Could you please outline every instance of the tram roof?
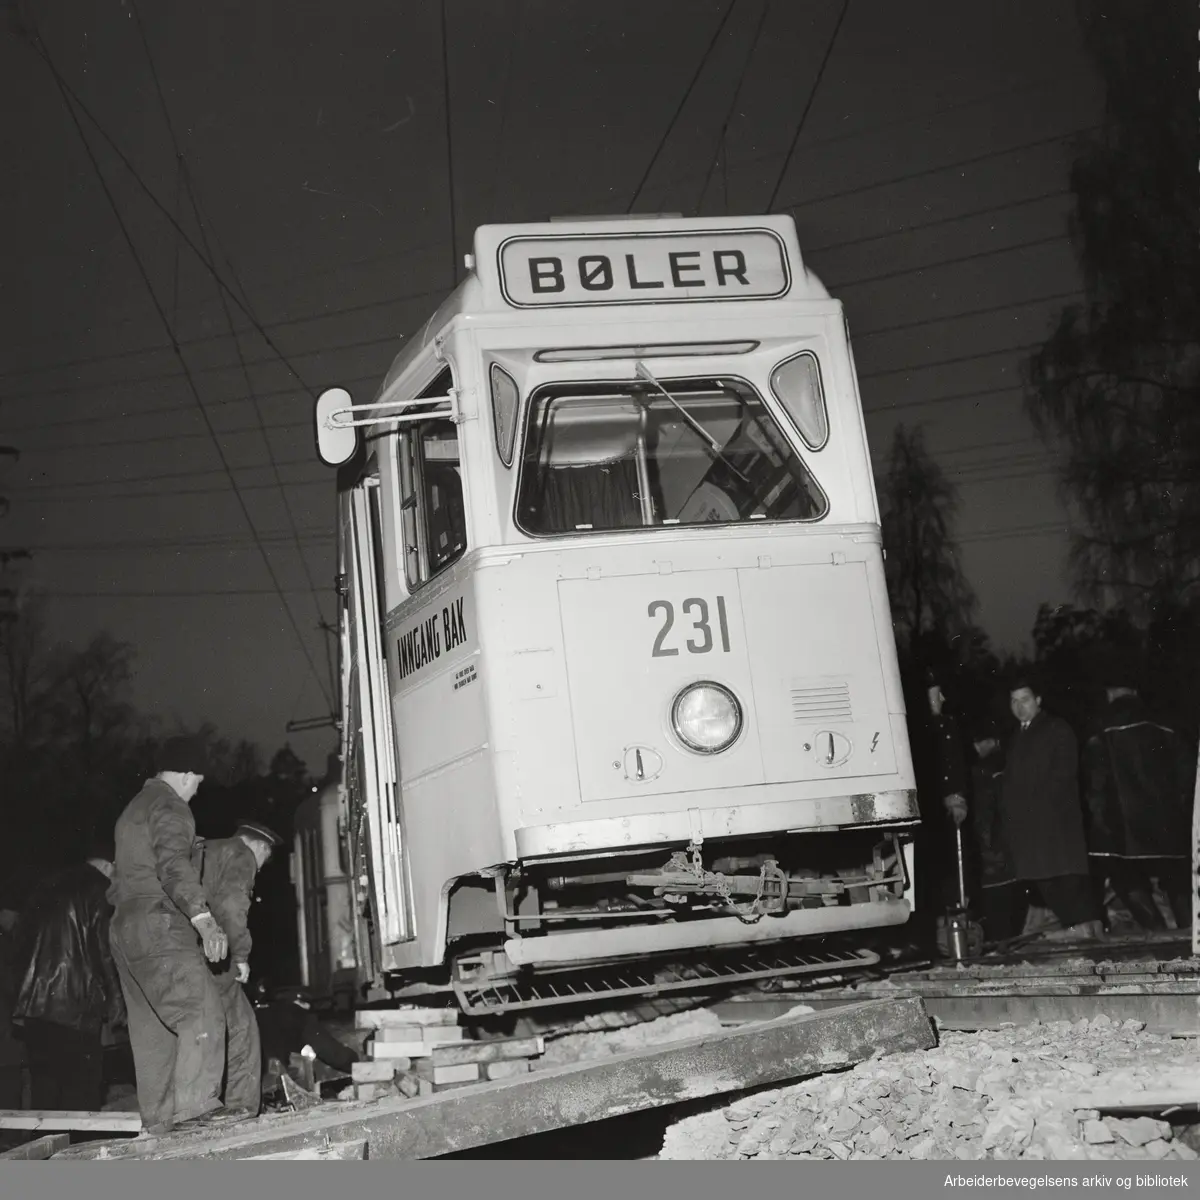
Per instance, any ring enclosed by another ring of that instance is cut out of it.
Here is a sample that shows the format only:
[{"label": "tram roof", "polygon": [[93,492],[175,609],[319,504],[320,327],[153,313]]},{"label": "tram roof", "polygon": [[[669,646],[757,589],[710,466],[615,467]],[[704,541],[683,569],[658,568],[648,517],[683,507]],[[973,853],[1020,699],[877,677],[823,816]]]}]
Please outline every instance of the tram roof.
[{"label": "tram roof", "polygon": [[791,215],[701,218],[665,217],[576,217],[537,223],[480,226],[474,234],[474,253],[468,260],[469,273],[397,355],[376,395],[380,398],[424,350],[433,336],[457,316],[526,313],[531,318],[565,309],[628,308],[652,303],[685,309],[706,303],[740,301],[829,301],[829,292],[804,263]]}]

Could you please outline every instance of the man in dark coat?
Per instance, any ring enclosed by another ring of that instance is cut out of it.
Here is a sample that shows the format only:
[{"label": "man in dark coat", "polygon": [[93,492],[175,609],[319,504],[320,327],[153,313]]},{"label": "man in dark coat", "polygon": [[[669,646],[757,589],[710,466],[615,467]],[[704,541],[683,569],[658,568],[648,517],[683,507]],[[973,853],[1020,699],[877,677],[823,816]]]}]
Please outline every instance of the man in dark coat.
[{"label": "man in dark coat", "polygon": [[285,1070],[292,1054],[299,1053],[307,1046],[312,1050],[315,1058],[335,1070],[347,1075],[351,1073],[352,1064],[360,1060],[361,1056],[336,1038],[317,1017],[301,988],[283,988],[270,995],[266,985],[259,982],[255,1006],[261,1031],[264,1057],[270,1068],[267,1089],[278,1086],[278,1075]]},{"label": "man in dark coat", "polygon": [[25,971],[12,1015],[23,1023],[31,1078],[31,1105],[36,1110],[98,1111],[103,1105],[103,1031],[125,1021],[125,1007],[109,944],[110,907],[106,897],[112,870],[112,847],[94,846],[86,861],[57,873],[34,892],[21,918],[19,939]]},{"label": "man in dark coat", "polygon": [[1102,887],[1105,875],[1138,924],[1154,931],[1166,925],[1153,900],[1151,876],[1157,876],[1180,929],[1191,924],[1189,841],[1195,762],[1178,732],[1152,719],[1129,679],[1109,672],[1114,681],[1106,690],[1108,702],[1096,733],[1085,743],[1084,762],[1085,793],[1089,823],[1089,853],[1097,883]]},{"label": "man in dark coat", "polygon": [[204,749],[195,739],[171,738],[160,751],[158,776],[147,781],[116,822],[114,879],[108,896],[114,907],[110,942],[126,1002],[141,1114],[146,1132],[164,1132],[219,1109],[225,1045],[224,1008],[207,963],[223,961],[229,948],[225,934],[210,911],[192,856],[196,826],[189,806],[204,776]]},{"label": "man in dark coat", "polygon": [[1019,935],[1024,917],[1024,889],[1016,879],[1005,842],[1001,816],[1001,794],[1005,760],[999,729],[991,717],[977,721],[971,731],[976,758],[972,766],[971,827],[978,850],[980,866],[980,910],[986,938],[990,941],[1002,941]]},{"label": "man in dark coat", "polygon": [[259,1027],[254,1009],[242,986],[249,981],[252,941],[247,922],[257,873],[283,841],[275,832],[259,822],[242,821],[231,838],[199,841],[193,856],[211,908],[229,939],[229,959],[211,968],[223,1004],[226,1027],[226,1079],[224,1100],[227,1110],[242,1115],[257,1115],[261,1105],[262,1061]]},{"label": "man in dark coat", "polygon": [[1001,790],[1001,826],[1016,878],[1038,894],[1063,927],[1055,936],[1066,938],[1102,936],[1090,882],[1083,816],[1078,787],[1078,751],[1076,738],[1067,721],[1043,711],[1040,690],[1032,680],[1018,677],[1010,686],[1010,708],[1020,725],[1009,742]]},{"label": "man in dark coat", "polygon": [[957,852],[952,829],[962,825],[967,816],[967,795],[969,778],[959,725],[948,707],[939,677],[935,672],[927,672],[926,677],[932,747],[931,772],[940,810],[930,814],[927,845],[929,853],[936,861],[925,864],[925,869],[936,882],[935,895],[940,906],[957,904]]}]

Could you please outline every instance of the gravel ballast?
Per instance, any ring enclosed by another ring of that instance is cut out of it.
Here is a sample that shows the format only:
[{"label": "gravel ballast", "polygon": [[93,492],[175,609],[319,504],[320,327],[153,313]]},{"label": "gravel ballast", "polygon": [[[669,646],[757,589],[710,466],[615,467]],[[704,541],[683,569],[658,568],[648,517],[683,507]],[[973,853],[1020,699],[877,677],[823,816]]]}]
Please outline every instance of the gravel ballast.
[{"label": "gravel ballast", "polygon": [[677,1160],[816,1159],[1196,1159],[1196,1151],[1177,1137],[1170,1123],[1148,1115],[1115,1116],[1079,1106],[1089,1094],[1102,1090],[1132,1097],[1139,1090],[1196,1081],[1200,1059],[1196,1039],[1147,1034],[1141,1022],[1116,1023],[1102,1015],[1090,1021],[1040,1023],[969,1033],[942,1031],[936,1049],[881,1056],[847,1070],[747,1096],[723,1108],[684,1118],[667,1129],[660,1158]]}]

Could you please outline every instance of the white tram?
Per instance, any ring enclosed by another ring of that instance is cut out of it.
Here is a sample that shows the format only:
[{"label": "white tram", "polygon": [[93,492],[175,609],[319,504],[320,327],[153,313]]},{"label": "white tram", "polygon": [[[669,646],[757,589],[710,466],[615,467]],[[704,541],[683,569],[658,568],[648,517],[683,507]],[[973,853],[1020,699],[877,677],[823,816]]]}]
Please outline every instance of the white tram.
[{"label": "white tram", "polygon": [[[905,923],[911,911],[915,791],[883,566],[879,517],[844,311],[804,265],[791,218],[587,219],[477,229],[467,278],[397,356],[372,404],[356,404],[338,388],[317,402],[318,450],[338,472],[343,776],[299,823],[296,870],[310,987],[353,973],[359,984],[444,981],[468,1011],[504,1009],[873,961],[864,932]],[[329,899],[336,885],[341,925],[330,934]],[[342,838],[344,862],[312,834]]]}]

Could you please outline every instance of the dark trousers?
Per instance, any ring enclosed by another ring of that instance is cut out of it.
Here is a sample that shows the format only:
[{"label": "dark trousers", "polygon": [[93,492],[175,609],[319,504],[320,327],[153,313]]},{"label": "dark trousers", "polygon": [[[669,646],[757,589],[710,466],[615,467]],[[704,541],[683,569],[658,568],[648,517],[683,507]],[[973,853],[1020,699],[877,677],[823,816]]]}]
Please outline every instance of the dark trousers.
[{"label": "dark trousers", "polygon": [[1025,886],[1014,879],[1002,883],[984,884],[980,889],[980,914],[986,940],[990,942],[1006,941],[1021,934],[1028,907],[1028,903]]},{"label": "dark trousers", "polygon": [[1092,875],[1097,905],[1103,911],[1106,879],[1110,882],[1117,897],[1123,902],[1138,925],[1147,930],[1164,930],[1166,924],[1153,898],[1152,877],[1157,877],[1179,929],[1188,929],[1191,923],[1191,880],[1189,863],[1184,858],[1127,858],[1118,856],[1096,855],[1091,858]]},{"label": "dark trousers", "polygon": [[1099,911],[1095,903],[1089,876],[1081,874],[1058,876],[1044,879],[1025,881],[1026,885],[1054,914],[1064,929],[1098,919]]},{"label": "dark trousers", "polygon": [[165,912],[158,903],[129,902],[117,910],[111,924],[111,947],[126,1002],[131,1047],[133,1052],[140,1112],[145,1130],[160,1132],[221,1107],[220,1092],[225,1063],[225,1015],[221,998],[192,925],[179,912]]},{"label": "dark trousers", "polygon": [[261,1106],[262,1082],[262,1051],[257,1017],[253,1006],[232,970],[228,968],[215,977],[221,998],[226,1021],[226,1077],[224,1093],[225,1106],[231,1109],[245,1109],[257,1114]]},{"label": "dark trousers", "polygon": [[28,1017],[25,1022],[25,1035],[31,1084],[31,1107],[36,1110],[96,1112],[102,1108],[104,1097],[103,1074],[103,1045],[100,1031],[86,1032],[53,1022]]}]

